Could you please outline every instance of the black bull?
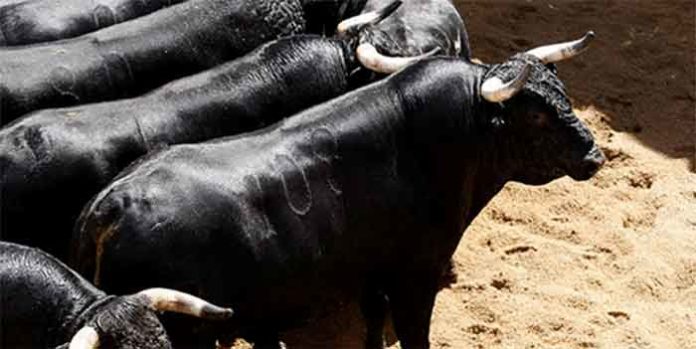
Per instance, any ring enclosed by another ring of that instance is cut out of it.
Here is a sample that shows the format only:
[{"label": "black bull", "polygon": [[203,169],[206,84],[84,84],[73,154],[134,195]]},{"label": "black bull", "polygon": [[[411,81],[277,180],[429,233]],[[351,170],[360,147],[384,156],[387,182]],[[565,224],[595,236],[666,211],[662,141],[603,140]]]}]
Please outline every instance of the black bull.
[{"label": "black bull", "polygon": [[256,0],[190,0],[133,20],[115,25],[77,38],[45,44],[0,50],[0,123],[4,124],[27,112],[39,109],[88,103],[137,95],[170,81],[217,65],[247,53],[261,44],[279,37],[304,32],[305,22],[299,0],[269,0],[260,2]]},{"label": "black bull", "polygon": [[[0,130],[0,190],[7,204],[1,206],[3,239],[40,247],[61,258],[66,256],[70,231],[81,209],[87,201],[133,160],[153,149],[163,145],[202,141],[261,128],[299,111],[344,93],[365,81],[350,73],[358,67],[353,46],[357,39],[379,29],[383,39],[389,37],[379,24],[340,39],[299,36],[282,39],[268,44],[243,57],[214,69],[168,84],[142,97],[70,108],[44,110],[30,114]],[[448,46],[439,35],[431,35],[433,42],[422,40],[417,44],[447,50]],[[414,50],[410,42],[401,42],[402,49]],[[392,35],[398,34],[398,27],[391,25]],[[42,220],[32,219],[41,211]],[[400,16],[405,12],[401,11],[392,16]]]},{"label": "black bull", "polygon": [[[174,311],[208,319],[228,319],[232,311],[219,308],[194,297],[174,291],[161,289],[147,290],[131,296],[116,297],[105,294],[55,258],[37,249],[0,241],[0,322],[0,349],[53,348],[60,345],[60,349],[74,348],[80,338],[75,333],[96,333],[104,347],[126,349],[161,349],[170,348],[168,337],[156,316],[155,311]],[[164,297],[180,302],[176,306],[165,300]]]},{"label": "black bull", "polygon": [[[387,79],[305,111],[264,130],[250,134],[193,145],[179,145],[151,155],[113,180],[85,209],[77,225],[73,261],[82,275],[90,275],[105,289],[120,292],[155,284],[188,290],[235,309],[235,321],[227,328],[229,337],[272,338],[281,330],[338,299],[363,297],[368,324],[368,343],[381,343],[382,306],[372,307],[388,298],[397,335],[403,348],[427,348],[431,313],[440,275],[470,222],[508,180],[542,185],[565,174],[582,181],[591,177],[604,160],[588,130],[573,113],[561,82],[546,66],[530,55],[518,55],[503,64],[491,67],[472,64],[460,59],[433,59],[413,65]],[[533,72],[522,91],[504,103],[488,103],[480,98],[482,81],[490,75],[501,76],[522,70],[524,62],[531,62]],[[184,328],[178,334],[190,336]]]},{"label": "black bull", "polygon": [[[354,65],[350,47],[344,41],[310,36],[297,36],[270,43],[241,58],[211,70],[173,82],[141,97],[62,109],[50,109],[32,113],[0,131],[0,188],[5,203],[2,207],[2,239],[40,247],[61,258],[66,256],[71,230],[80,211],[87,201],[133,160],[160,146],[179,143],[196,142],[257,129],[348,91],[348,76]],[[41,220],[34,219],[38,213]]]},{"label": "black bull", "polygon": [[[151,13],[158,10],[188,0],[116,0],[100,3],[90,0],[0,0],[0,46],[11,46],[58,40],[77,36]],[[365,0],[302,0],[308,32],[332,34],[337,23],[343,18],[357,14],[364,5]],[[261,9],[268,0],[257,0],[254,5]]]},{"label": "black bull", "polygon": [[121,0],[111,1],[100,4],[92,0],[25,0],[23,1],[0,2],[0,46],[15,46],[63,39],[77,36],[138,17],[178,3],[186,0]]}]

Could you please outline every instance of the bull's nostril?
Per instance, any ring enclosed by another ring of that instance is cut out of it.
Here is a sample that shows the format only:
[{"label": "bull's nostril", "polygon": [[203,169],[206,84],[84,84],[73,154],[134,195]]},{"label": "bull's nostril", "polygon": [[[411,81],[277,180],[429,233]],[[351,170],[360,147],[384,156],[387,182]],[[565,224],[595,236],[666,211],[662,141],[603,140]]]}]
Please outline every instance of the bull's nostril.
[{"label": "bull's nostril", "polygon": [[592,176],[597,172],[598,172],[601,167],[604,163],[606,159],[602,156],[599,157],[593,157],[585,160],[583,167],[584,172],[586,177],[588,178]]},{"label": "bull's nostril", "polygon": [[604,165],[607,161],[607,158],[603,155],[605,154],[601,154],[600,161],[599,159],[598,163],[600,167]]},{"label": "bull's nostril", "polygon": [[593,174],[598,170],[601,165],[599,162],[594,161],[590,161],[585,164],[585,172],[588,174]]},{"label": "bull's nostril", "polygon": [[600,167],[604,165],[606,163],[607,159],[606,157],[601,150],[597,150],[594,158],[598,165],[598,167]]},{"label": "bull's nostril", "polygon": [[595,147],[585,157],[584,161],[586,162],[586,166],[589,170],[589,168],[593,168],[597,170],[604,165],[607,159],[603,153],[599,148]]}]

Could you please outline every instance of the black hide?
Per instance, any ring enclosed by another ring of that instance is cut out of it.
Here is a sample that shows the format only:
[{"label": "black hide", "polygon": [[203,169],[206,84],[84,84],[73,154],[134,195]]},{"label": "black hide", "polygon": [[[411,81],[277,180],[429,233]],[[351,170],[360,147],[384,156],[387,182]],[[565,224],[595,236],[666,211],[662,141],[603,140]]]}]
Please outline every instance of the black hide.
[{"label": "black hide", "polygon": [[299,0],[190,0],[133,20],[115,25],[77,38],[47,44],[0,50],[0,122],[4,124],[29,111],[51,107],[67,106],[134,96],[174,79],[206,69],[247,53],[261,44],[279,37],[303,32],[305,24]]},{"label": "black hide", "polygon": [[[450,0],[406,0],[395,13],[384,20],[378,25],[366,29],[361,38],[361,42],[368,42],[374,45],[383,54],[391,56],[416,56],[430,51],[434,49],[440,49],[439,54],[450,56],[458,56],[469,59],[471,52],[464,22],[457,10]],[[392,0],[368,0],[363,12],[373,11],[387,5]]]},{"label": "black hide", "polygon": [[92,0],[25,0],[10,2],[0,2],[0,46],[15,46],[56,40],[74,37],[138,17],[181,2],[186,0],[112,0],[101,4]]},{"label": "black hide", "polygon": [[[2,239],[39,247],[61,258],[66,257],[71,230],[82,207],[121,170],[138,157],[156,148],[172,144],[196,142],[258,129],[299,111],[346,92],[353,52],[343,41],[312,36],[297,36],[269,43],[243,57],[205,72],[170,83],[142,97],[62,109],[51,109],[32,113],[0,130],[0,192],[5,203],[2,207]],[[42,219],[35,219],[38,213]]]},{"label": "black hide", "polygon": [[305,16],[307,23],[307,30],[309,33],[322,34],[328,36],[333,35],[339,22],[345,19],[359,14],[365,5],[367,0],[302,0]]},{"label": "black hide", "polygon": [[[52,41],[74,37],[151,13],[163,8],[183,2],[188,0],[112,0],[101,3],[90,0],[0,0],[0,46],[13,46]],[[332,35],[339,21],[360,13],[367,0],[301,0],[309,33]],[[261,4],[266,0],[256,2]]]},{"label": "black hide", "polygon": [[[53,348],[67,349],[69,342],[78,331],[85,326],[93,328],[99,336],[99,349],[170,349],[171,345],[168,337],[154,310],[150,306],[150,299],[140,294],[118,297],[106,295],[52,256],[37,249],[11,243],[0,242],[0,317],[0,347],[4,349]],[[213,342],[207,342],[210,347]]]},{"label": "black hide", "polygon": [[79,315],[95,302],[106,297],[104,293],[98,290],[55,258],[38,250],[10,243],[0,242],[0,334],[0,347],[7,349],[12,348],[44,348],[56,346],[68,341],[84,320]]},{"label": "black hide", "polygon": [[[438,55],[459,56],[466,59],[470,59],[471,51],[464,21],[450,0],[405,0],[396,12],[385,19],[376,26],[369,26],[360,32],[359,43],[370,43],[382,54],[388,56],[407,57],[416,56],[436,50]],[[368,81],[372,81],[382,75],[363,68],[356,71],[353,80],[359,84]],[[368,0],[363,13],[379,9],[389,4],[391,0]]]}]

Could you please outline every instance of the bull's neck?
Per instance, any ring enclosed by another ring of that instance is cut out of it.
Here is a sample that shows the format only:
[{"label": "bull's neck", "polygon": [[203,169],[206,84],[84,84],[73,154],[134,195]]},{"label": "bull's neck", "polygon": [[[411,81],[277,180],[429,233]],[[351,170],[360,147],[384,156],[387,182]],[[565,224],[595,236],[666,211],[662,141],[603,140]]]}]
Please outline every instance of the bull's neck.
[{"label": "bull's neck", "polygon": [[417,142],[416,149],[424,149],[421,161],[441,195],[438,199],[447,203],[450,210],[457,210],[446,214],[459,216],[457,233],[463,231],[494,196],[498,193],[509,178],[509,171],[503,167],[501,150],[496,145],[498,136],[491,125],[490,104],[482,101],[479,90],[486,68],[460,60],[453,59],[432,61],[412,70],[404,79],[399,88],[403,92],[402,97],[412,138]]},{"label": "bull's neck", "polygon": [[74,315],[64,327],[70,334],[74,334],[96,317],[103,307],[112,301],[116,296],[110,296],[100,293],[89,292],[85,296],[83,302],[76,306]]},{"label": "bull's neck", "polygon": [[19,299],[29,299],[31,294],[34,304],[42,307],[31,310],[36,312],[36,320],[51,325],[41,329],[47,344],[60,345],[69,341],[75,333],[86,321],[84,314],[98,301],[106,297],[104,293],[97,289],[74,271],[54,257],[43,252],[22,247],[13,247],[13,250],[3,250],[5,259],[0,258],[0,264],[4,264],[2,269],[20,271],[15,275],[24,275],[14,280],[20,284],[6,283],[7,289],[3,290],[10,293],[20,291],[26,293]]},{"label": "bull's neck", "polygon": [[54,334],[59,338],[55,338],[56,343],[63,341],[69,341],[74,334],[92,318],[94,314],[94,310],[99,304],[103,304],[103,300],[110,298],[103,292],[95,287],[85,279],[74,271],[52,257],[48,257],[57,265],[52,269],[57,272],[56,278],[64,281],[59,285],[57,285],[53,288],[58,289],[63,288],[63,294],[66,298],[64,304],[70,305],[61,311],[61,318],[57,323],[61,324],[59,333]]}]

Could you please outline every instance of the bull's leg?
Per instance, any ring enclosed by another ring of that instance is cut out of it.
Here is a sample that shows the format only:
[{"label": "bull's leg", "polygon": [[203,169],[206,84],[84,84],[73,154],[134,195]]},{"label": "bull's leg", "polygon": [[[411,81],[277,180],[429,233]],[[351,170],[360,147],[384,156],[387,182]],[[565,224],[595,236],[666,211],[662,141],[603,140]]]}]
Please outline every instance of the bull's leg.
[{"label": "bull's leg", "polygon": [[[432,312],[437,291],[437,278],[433,278],[432,274],[421,278],[411,277],[398,283],[388,294],[390,307],[395,331],[398,338],[403,349],[425,349],[429,348],[429,330]],[[437,276],[439,274],[435,273],[433,275]]]},{"label": "bull's leg", "polygon": [[388,303],[386,297],[382,292],[372,289],[367,289],[364,294],[361,301],[361,311],[365,320],[366,328],[365,349],[383,349],[383,333],[387,310]]}]

